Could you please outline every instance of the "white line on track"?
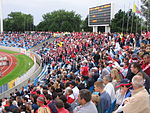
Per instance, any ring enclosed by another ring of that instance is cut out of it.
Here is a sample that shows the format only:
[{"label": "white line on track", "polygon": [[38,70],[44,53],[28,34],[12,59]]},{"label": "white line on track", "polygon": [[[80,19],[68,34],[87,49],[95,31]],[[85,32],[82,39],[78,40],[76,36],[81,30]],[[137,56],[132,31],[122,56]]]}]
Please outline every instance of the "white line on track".
[{"label": "white line on track", "polygon": [[8,69],[9,71],[10,66],[11,68],[12,62],[13,61],[11,56],[7,54],[3,53],[10,58],[10,63],[8,67],[7,67],[5,71],[2,72],[2,74],[6,72]]},{"label": "white line on track", "polygon": [[[3,68],[0,68],[1,70],[6,67],[4,66],[0,66]],[[4,53],[3,55],[0,56],[5,57]]]}]

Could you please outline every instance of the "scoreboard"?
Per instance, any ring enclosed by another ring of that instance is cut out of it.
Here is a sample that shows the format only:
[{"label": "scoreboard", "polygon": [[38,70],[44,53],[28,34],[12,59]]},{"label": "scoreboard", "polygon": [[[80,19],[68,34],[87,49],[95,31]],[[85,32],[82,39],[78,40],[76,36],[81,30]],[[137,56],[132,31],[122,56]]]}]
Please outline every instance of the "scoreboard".
[{"label": "scoreboard", "polygon": [[89,8],[89,13],[88,22],[89,26],[98,26],[99,25],[100,26],[105,25],[109,25],[111,20],[111,6],[112,8],[111,3],[110,3],[108,4],[107,4],[95,7]]}]

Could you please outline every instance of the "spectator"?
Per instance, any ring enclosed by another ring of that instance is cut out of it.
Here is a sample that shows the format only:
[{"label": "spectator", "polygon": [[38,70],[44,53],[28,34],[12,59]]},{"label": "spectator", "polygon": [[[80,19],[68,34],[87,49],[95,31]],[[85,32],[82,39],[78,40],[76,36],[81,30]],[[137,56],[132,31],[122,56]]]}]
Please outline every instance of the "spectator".
[{"label": "spectator", "polygon": [[85,86],[81,81],[79,77],[76,77],[75,82],[76,83],[79,90],[84,89],[85,89]]},{"label": "spectator", "polygon": [[143,63],[141,67],[144,72],[150,77],[150,54],[145,54],[143,58]]},{"label": "spectator", "polygon": [[99,63],[100,56],[98,51],[95,51],[94,57],[93,57],[96,68],[97,67]]},{"label": "spectator", "polygon": [[105,113],[109,108],[111,104],[111,99],[108,93],[104,90],[104,86],[103,82],[98,81],[94,83],[95,91],[100,93],[100,100],[98,104],[98,113]]},{"label": "spectator", "polygon": [[87,61],[83,61],[82,64],[80,71],[80,73],[84,78],[85,76],[85,79],[89,78],[87,77],[89,73],[89,67],[87,65]]},{"label": "spectator", "polygon": [[31,94],[30,97],[32,104],[32,110],[35,111],[40,107],[37,105],[37,98],[38,98],[35,94]]},{"label": "spectator", "polygon": [[114,87],[118,84],[117,83],[121,81],[121,78],[118,70],[114,68],[114,69],[111,70],[110,75],[112,79],[112,83]]},{"label": "spectator", "polygon": [[92,101],[96,106],[96,108],[100,100],[100,96],[95,94],[92,94]]},{"label": "spectator", "polygon": [[75,99],[77,99],[79,94],[79,90],[77,86],[76,85],[75,81],[71,81],[70,83],[70,87],[73,91],[73,92]]},{"label": "spectator", "polygon": [[117,90],[116,95],[116,109],[118,109],[114,112],[117,112],[115,113],[122,112],[122,106],[124,101],[123,100],[131,96],[131,88],[130,90],[131,85],[130,80],[126,79],[125,79],[121,80],[121,81],[117,87],[116,85],[116,88],[120,87],[121,88]]},{"label": "spectator", "polygon": [[69,113],[69,111],[68,110],[64,108],[64,104],[62,100],[58,99],[56,99],[56,106],[58,110],[58,113]]},{"label": "spectator", "polygon": [[67,102],[71,104],[72,103],[75,101],[75,98],[73,94],[73,90],[72,89],[68,89],[67,92]]},{"label": "spectator", "polygon": [[80,90],[78,98],[78,103],[79,101],[80,106],[78,106],[74,109],[74,113],[98,113],[98,112],[95,105],[91,100],[91,95],[90,91],[86,89],[81,89],[83,90]]},{"label": "spectator", "polygon": [[143,75],[143,79],[144,77],[145,81],[144,85],[147,91],[150,93],[149,90],[150,92],[149,88],[150,90],[150,78],[146,73],[142,71],[140,64],[136,63],[132,63],[131,66],[131,71],[133,74],[134,77],[136,74],[142,73]]},{"label": "spectator", "polygon": [[37,100],[37,104],[39,107],[37,111],[37,113],[51,113],[50,109],[48,109],[50,108],[44,105],[45,102],[43,97],[38,97]]},{"label": "spectator", "polygon": [[113,85],[111,81],[112,81],[112,78],[108,75],[107,75],[103,77],[103,82],[105,85],[104,90],[108,93],[111,98],[111,102],[112,102],[116,99],[115,94],[115,90]]},{"label": "spectator", "polygon": [[73,108],[72,110],[71,104],[67,103],[67,99],[65,95],[61,95],[60,98],[63,102],[64,104],[64,108],[68,110],[70,112],[68,113],[73,113]]},{"label": "spectator", "polygon": [[144,85],[144,79],[140,76],[137,75],[133,77],[132,81],[133,89],[134,89],[132,93],[132,96],[128,98],[124,101],[123,112],[124,113],[149,113],[150,111],[150,102],[149,95],[145,88],[143,87]]},{"label": "spectator", "polygon": [[45,100],[48,107],[50,108],[51,112],[52,113],[58,113],[58,112],[55,106],[55,102],[52,100],[52,96],[50,94],[46,94],[48,95],[45,95]]},{"label": "spectator", "polygon": [[109,70],[106,68],[105,64],[101,64],[100,69],[101,73],[100,78],[104,78],[103,77],[110,74]]}]

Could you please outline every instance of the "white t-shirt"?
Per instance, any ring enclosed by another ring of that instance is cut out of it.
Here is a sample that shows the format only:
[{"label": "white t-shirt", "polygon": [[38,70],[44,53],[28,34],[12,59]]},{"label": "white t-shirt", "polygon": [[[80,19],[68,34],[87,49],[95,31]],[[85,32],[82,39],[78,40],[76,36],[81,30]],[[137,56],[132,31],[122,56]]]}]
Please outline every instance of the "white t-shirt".
[{"label": "white t-shirt", "polygon": [[77,86],[76,85],[73,89],[72,88],[73,92],[75,99],[77,99],[79,94],[79,90]]},{"label": "white t-shirt", "polygon": [[105,87],[104,90],[109,94],[111,98],[111,102],[112,102],[116,99],[114,87],[112,83],[108,83]]}]

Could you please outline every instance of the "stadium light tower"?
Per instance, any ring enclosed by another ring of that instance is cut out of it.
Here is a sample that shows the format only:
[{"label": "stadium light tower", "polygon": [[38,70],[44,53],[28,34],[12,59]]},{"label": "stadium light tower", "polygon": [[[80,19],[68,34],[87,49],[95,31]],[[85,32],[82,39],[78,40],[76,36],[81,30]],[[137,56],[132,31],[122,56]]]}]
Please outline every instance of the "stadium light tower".
[{"label": "stadium light tower", "polygon": [[3,21],[2,8],[2,0],[0,0],[0,32],[3,33]]}]

